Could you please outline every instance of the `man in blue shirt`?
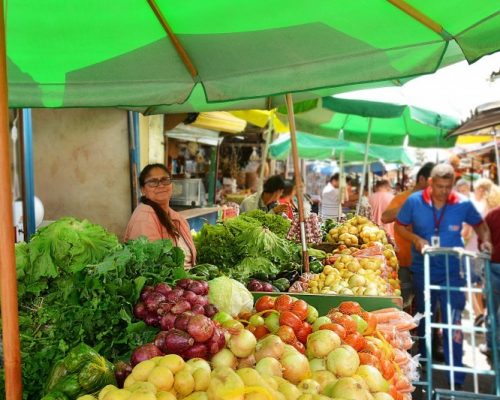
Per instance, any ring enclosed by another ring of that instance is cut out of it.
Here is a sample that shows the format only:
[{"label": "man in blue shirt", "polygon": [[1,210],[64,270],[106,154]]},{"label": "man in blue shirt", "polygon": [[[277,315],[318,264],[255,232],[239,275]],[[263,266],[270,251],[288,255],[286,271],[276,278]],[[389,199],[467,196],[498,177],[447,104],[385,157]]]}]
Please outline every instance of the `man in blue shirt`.
[{"label": "man in blue shirt", "polygon": [[[469,200],[452,191],[455,173],[452,167],[447,164],[440,164],[432,169],[430,181],[430,186],[425,190],[416,192],[409,197],[398,214],[395,226],[396,231],[403,237],[412,242],[412,263],[413,281],[417,310],[422,313],[426,310],[423,296],[424,286],[424,261],[422,250],[431,244],[435,247],[463,247],[461,232],[463,222],[473,226],[481,242],[481,250],[491,252],[492,248],[489,229],[478,212]],[[431,284],[446,285],[446,263],[445,256],[431,256],[430,272]],[[452,291],[450,299],[453,324],[461,325],[461,317],[465,304],[465,296],[463,292]],[[449,287],[461,287],[465,285],[465,281],[458,258],[449,257]],[[463,336],[462,331],[454,331],[452,341],[454,366],[462,366],[463,346]],[[445,291],[437,291],[433,290],[431,298],[431,309],[435,310],[438,300],[441,308],[442,322],[447,323],[447,296]],[[448,365],[450,361],[450,350],[448,346],[447,329],[443,334],[445,360]],[[455,373],[455,384],[459,387],[464,383],[465,373]],[[424,338],[425,328],[422,320],[419,326],[419,336]],[[426,350],[423,341],[420,341],[420,352],[424,355]],[[412,231],[406,228],[411,225]]]}]

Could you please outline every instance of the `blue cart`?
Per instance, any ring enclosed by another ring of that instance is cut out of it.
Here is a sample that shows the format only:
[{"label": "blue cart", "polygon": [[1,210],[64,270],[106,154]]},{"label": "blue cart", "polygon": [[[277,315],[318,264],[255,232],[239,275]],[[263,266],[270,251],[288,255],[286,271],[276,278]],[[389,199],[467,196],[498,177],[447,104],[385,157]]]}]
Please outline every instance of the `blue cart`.
[{"label": "blue cart", "polygon": [[[429,247],[424,250],[424,265],[425,337],[420,339],[425,340],[426,358],[421,360],[426,372],[425,376],[420,383],[424,389],[428,400],[435,399],[439,400],[452,399],[499,399],[500,391],[500,374],[497,344],[496,313],[492,293],[490,265],[489,256],[466,251],[462,248],[435,248]],[[459,292],[464,295],[469,301],[474,293],[483,293],[486,298],[486,303],[489,310],[485,327],[475,327],[473,322],[476,316],[471,312],[466,324],[457,323],[456,312],[452,306],[454,299],[460,298]],[[471,346],[474,350],[472,356],[472,366],[454,366],[452,341],[457,334],[459,338],[469,337]],[[477,359],[477,334],[491,335],[491,369],[480,368]],[[433,363],[433,334],[435,330],[442,330],[450,334],[443,335],[443,346],[448,346],[449,354],[448,363],[440,364]],[[445,282],[438,285],[431,283],[430,272],[435,257],[441,257],[441,262],[444,258],[445,272]],[[473,377],[473,392],[466,392],[458,389],[455,379],[461,372]],[[436,388],[433,378],[433,371],[445,371],[449,378],[449,389]],[[448,322],[435,322],[433,318],[432,302],[438,294],[442,302],[441,309],[444,314],[442,320]],[[489,375],[493,381],[493,387],[487,393],[481,393],[479,386],[479,379],[480,375]],[[450,273],[457,274],[457,270],[465,282],[465,286],[453,285],[456,281]],[[484,290],[473,285],[478,275],[484,275]]]}]

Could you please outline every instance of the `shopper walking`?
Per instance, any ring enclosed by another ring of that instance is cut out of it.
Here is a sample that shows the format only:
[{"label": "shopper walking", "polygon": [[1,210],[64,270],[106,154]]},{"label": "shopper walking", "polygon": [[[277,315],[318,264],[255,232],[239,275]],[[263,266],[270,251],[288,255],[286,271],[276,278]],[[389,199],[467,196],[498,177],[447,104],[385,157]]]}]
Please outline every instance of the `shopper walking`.
[{"label": "shopper walking", "polygon": [[[496,331],[497,349],[500,349],[500,206],[490,210],[486,217],[485,221],[491,232],[491,236],[493,248],[491,256],[491,284],[490,286],[493,290],[492,296],[493,298],[493,310],[488,310],[488,313],[495,313],[496,317]],[[489,334],[487,338],[488,348],[492,349],[491,337]]]},{"label": "shopper walking", "polygon": [[393,222],[387,223],[382,222],[382,215],[392,201],[394,197],[391,186],[389,181],[384,179],[377,182],[375,186],[375,192],[368,199],[371,207],[372,217],[372,221],[378,225],[383,227],[386,232],[393,238],[394,236]]},{"label": "shopper walking", "polygon": [[[477,210],[484,219],[488,211],[488,205],[487,201],[488,195],[494,185],[490,179],[482,178],[475,181],[473,185],[474,191],[469,194],[469,198]],[[473,293],[470,300],[474,311],[475,318],[474,322],[475,326],[480,326],[484,323],[485,313],[485,308],[482,293]],[[465,249],[471,252],[477,252],[479,251],[477,235],[472,227],[465,223],[461,234],[465,243]],[[483,286],[481,277],[482,273],[483,260],[479,258],[476,258],[471,265],[472,271],[472,281],[476,287],[481,287]]]},{"label": "shopper walking", "polygon": [[[423,313],[425,309],[423,294],[424,290],[424,258],[421,251],[431,244],[436,247],[463,247],[461,232],[463,223],[467,223],[473,226],[481,241],[481,250],[490,252],[492,248],[489,229],[471,202],[452,190],[455,176],[455,172],[451,166],[446,164],[440,164],[433,168],[431,174],[430,185],[427,189],[412,194],[404,204],[398,214],[395,229],[402,236],[412,242],[412,263],[413,281],[417,310]],[[430,275],[431,284],[458,287],[463,287],[465,283],[458,259],[453,257],[446,260],[444,256],[431,256]],[[449,304],[446,292],[433,290],[431,297],[431,309],[435,309],[438,300],[441,310],[442,323],[448,323],[448,305],[451,309],[452,323],[460,326],[462,313],[465,306],[465,297],[463,293],[458,291],[451,291]],[[453,361],[455,366],[462,366],[463,348],[463,334],[461,330],[453,331],[452,340],[452,350],[448,345],[448,330],[443,330],[443,337],[445,362],[450,365],[450,352],[453,351]],[[465,377],[465,373],[455,372],[454,379],[456,386],[460,388],[463,384]],[[424,337],[425,327],[422,319],[418,328],[420,338]],[[420,351],[425,356],[425,344],[421,340]],[[449,264],[449,282],[447,282],[446,264]],[[406,229],[411,224],[413,231]]]},{"label": "shopper walking", "polygon": [[340,200],[339,179],[339,174],[337,173],[330,177],[329,181],[322,191],[321,200],[321,216],[323,220],[330,219],[337,219],[339,216],[339,204]]}]

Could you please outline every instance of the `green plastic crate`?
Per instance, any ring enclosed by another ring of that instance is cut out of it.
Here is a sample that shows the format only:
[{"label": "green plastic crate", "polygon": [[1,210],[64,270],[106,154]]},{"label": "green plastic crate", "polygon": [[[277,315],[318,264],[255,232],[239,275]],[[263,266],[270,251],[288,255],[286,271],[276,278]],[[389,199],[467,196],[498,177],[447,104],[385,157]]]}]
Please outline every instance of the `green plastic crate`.
[{"label": "green plastic crate", "polygon": [[330,309],[336,307],[341,303],[345,301],[354,301],[359,303],[364,310],[371,311],[392,307],[402,309],[402,298],[397,296],[360,296],[338,295],[323,295],[315,294],[293,293],[261,292],[252,292],[255,301],[259,298],[265,295],[276,297],[282,294],[286,294],[303,300],[317,309],[320,316],[328,313]]}]

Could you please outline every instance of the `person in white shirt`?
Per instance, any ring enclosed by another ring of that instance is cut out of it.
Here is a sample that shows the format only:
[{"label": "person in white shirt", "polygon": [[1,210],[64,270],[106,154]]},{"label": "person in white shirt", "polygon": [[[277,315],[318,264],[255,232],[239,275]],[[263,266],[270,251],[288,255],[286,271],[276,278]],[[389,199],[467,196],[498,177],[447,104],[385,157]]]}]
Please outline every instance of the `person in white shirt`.
[{"label": "person in white shirt", "polygon": [[324,188],[322,192],[321,199],[321,207],[320,214],[323,220],[329,219],[334,219],[338,218],[339,214],[339,203],[340,199],[339,180],[339,174],[337,173],[330,177],[328,184]]}]

